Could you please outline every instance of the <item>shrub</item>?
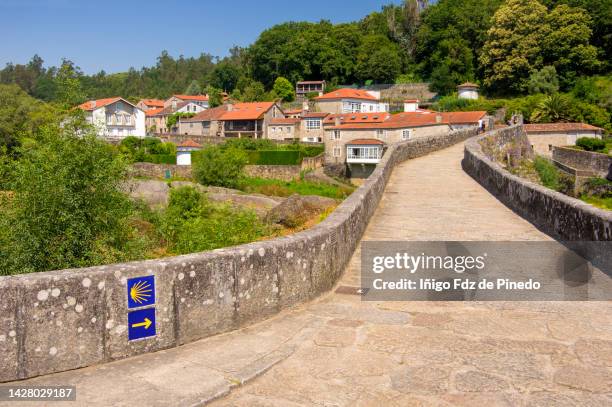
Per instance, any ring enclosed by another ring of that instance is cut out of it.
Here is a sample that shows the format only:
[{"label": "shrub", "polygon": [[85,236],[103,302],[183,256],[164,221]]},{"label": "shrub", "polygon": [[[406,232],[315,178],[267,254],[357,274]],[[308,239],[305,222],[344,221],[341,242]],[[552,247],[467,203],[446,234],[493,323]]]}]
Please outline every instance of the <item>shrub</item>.
[{"label": "shrub", "polygon": [[597,138],[586,137],[582,137],[576,140],[576,146],[580,147],[586,151],[597,152],[604,152],[606,148],[606,144],[605,141]]},{"label": "shrub", "polygon": [[204,185],[210,185],[233,188],[237,187],[243,175],[243,169],[248,161],[247,155],[244,151],[234,148],[222,148],[218,146],[208,146],[202,150],[192,154],[193,162],[193,173],[198,182]]},{"label": "shrub", "polygon": [[551,189],[565,194],[570,196],[574,196],[574,181],[572,177],[560,172],[554,164],[545,158],[539,156],[534,159],[534,165],[537,172],[543,185]]},{"label": "shrub", "polygon": [[15,195],[6,206],[0,219],[0,230],[9,231],[8,237],[0,237],[3,249],[0,258],[0,273],[20,273],[85,266],[126,259],[136,247],[129,244],[131,231],[129,223],[131,206],[127,196],[120,190],[125,176],[126,164],[122,157],[114,152],[113,148],[90,133],[82,134],[67,127],[61,130],[55,127],[42,129],[38,135],[38,142],[28,148],[19,149],[20,157],[13,164],[10,186]]},{"label": "shrub", "polygon": [[259,150],[271,150],[276,148],[276,144],[268,139],[237,138],[232,138],[234,139],[229,139],[223,144],[220,146],[224,149],[232,148],[252,151]]},{"label": "shrub", "polygon": [[279,150],[265,151],[259,150],[261,151],[253,151],[248,153],[248,162],[252,165],[296,165],[300,164],[302,160],[302,156],[300,151],[292,150]]}]

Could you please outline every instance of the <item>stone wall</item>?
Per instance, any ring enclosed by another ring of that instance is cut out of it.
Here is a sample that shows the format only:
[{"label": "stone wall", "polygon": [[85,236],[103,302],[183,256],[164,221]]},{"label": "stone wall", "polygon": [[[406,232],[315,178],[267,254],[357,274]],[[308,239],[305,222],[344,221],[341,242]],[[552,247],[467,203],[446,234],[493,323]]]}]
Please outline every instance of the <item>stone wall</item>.
[{"label": "stone wall", "polygon": [[277,179],[285,181],[291,181],[300,177],[301,166],[297,165],[245,165],[244,171],[248,176],[271,179]]},{"label": "stone wall", "polygon": [[[83,367],[177,346],[249,325],[295,305],[312,299],[333,288],[355,250],[364,231],[380,200],[393,168],[399,163],[457,143],[476,134],[470,131],[459,131],[443,137],[410,141],[391,146],[372,176],[321,223],[309,230],[290,236],[207,252],[162,259],[77,269],[53,271],[0,278],[0,383]],[[157,336],[148,339],[128,341],[127,279],[142,276],[155,276]]]},{"label": "stone wall", "polygon": [[[513,210],[549,234],[566,242],[587,241],[612,241],[612,212],[598,209],[581,201],[525,180],[510,173],[484,154],[480,141],[488,137],[496,138],[498,144],[509,143],[523,133],[522,126],[516,126],[498,130],[487,135],[469,140],[466,144],[463,165],[466,172]],[[590,257],[591,253],[582,253]]]},{"label": "stone wall", "polygon": [[166,171],[170,171],[171,177],[177,177],[191,179],[192,177],[192,170],[191,166],[181,166],[166,164],[142,163],[136,163],[131,166],[130,172],[130,176],[135,177],[166,178]]},{"label": "stone wall", "polygon": [[563,165],[576,170],[592,172],[603,178],[607,178],[612,180],[612,156],[607,154],[585,151],[564,147],[557,147],[553,149],[553,160]]}]

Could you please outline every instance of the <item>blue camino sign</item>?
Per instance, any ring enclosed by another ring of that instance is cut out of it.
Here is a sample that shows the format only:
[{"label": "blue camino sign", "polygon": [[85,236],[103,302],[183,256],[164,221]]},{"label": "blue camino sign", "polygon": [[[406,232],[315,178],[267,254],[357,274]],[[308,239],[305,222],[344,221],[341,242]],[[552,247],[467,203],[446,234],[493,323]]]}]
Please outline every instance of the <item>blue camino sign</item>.
[{"label": "blue camino sign", "polygon": [[156,327],[155,308],[148,308],[128,312],[128,339],[131,341],[149,337],[156,335]]},{"label": "blue camino sign", "polygon": [[153,305],[155,304],[155,282],[154,277],[153,275],[147,276],[128,279],[127,286],[128,309],[138,308]]}]

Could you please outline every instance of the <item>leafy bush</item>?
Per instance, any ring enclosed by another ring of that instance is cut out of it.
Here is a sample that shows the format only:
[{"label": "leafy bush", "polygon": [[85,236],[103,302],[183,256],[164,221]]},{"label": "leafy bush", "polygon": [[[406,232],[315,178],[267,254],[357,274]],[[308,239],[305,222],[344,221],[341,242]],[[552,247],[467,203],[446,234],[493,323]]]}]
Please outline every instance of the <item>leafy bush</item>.
[{"label": "leafy bush", "polygon": [[7,202],[0,217],[0,230],[9,231],[2,239],[2,252],[0,256],[0,273],[20,273],[77,267],[123,260],[127,258],[140,256],[140,248],[136,241],[131,241],[133,236],[129,221],[132,211],[128,197],[120,190],[125,176],[126,162],[114,149],[91,133],[82,134],[66,126],[63,130],[55,127],[43,128],[37,136],[38,142],[27,148],[19,149],[20,158],[14,162],[9,186],[15,196]]},{"label": "leafy bush", "polygon": [[504,105],[504,100],[489,100],[482,97],[477,100],[474,100],[459,98],[455,95],[451,96],[446,96],[439,99],[432,107],[434,110],[447,112],[452,111],[472,111],[483,110],[491,114],[495,113],[495,111]]},{"label": "leafy bush", "polygon": [[231,138],[221,145],[222,149],[227,149],[232,148],[246,150],[250,151],[261,150],[271,150],[276,148],[276,144],[268,139],[237,138]]},{"label": "leafy bush", "polygon": [[223,148],[219,146],[209,146],[200,151],[192,154],[192,163],[193,173],[198,182],[204,185],[210,185],[233,188],[237,186],[243,175],[243,169],[248,161],[248,157],[244,151],[234,148]]},{"label": "leafy bush", "polygon": [[141,138],[130,136],[122,140],[119,146],[119,151],[127,157],[130,162],[147,162],[156,163],[175,164],[176,160],[176,146],[172,143],[162,143],[159,139],[151,137]]},{"label": "leafy bush", "polygon": [[292,150],[277,150],[267,151],[261,150],[259,151],[252,151],[248,153],[248,162],[252,165],[296,165],[300,164],[302,160],[302,156],[300,151]]},{"label": "leafy bush", "polygon": [[294,194],[307,195],[317,195],[337,199],[345,199],[353,192],[354,188],[347,186],[339,186],[323,183],[300,180],[296,180],[288,182],[280,180],[259,178],[244,178],[238,188],[248,193],[258,193],[273,196],[282,196],[287,197]]},{"label": "leafy bush", "polygon": [[582,137],[576,140],[576,146],[577,146],[587,151],[596,152],[605,152],[606,145],[605,141],[600,139],[588,137]]},{"label": "leafy bush", "polygon": [[235,209],[228,205],[218,205],[210,203],[205,196],[194,188],[188,186],[170,190],[169,206],[162,216],[162,230],[172,253],[183,254],[209,250],[251,242],[264,236],[270,232],[253,211]]},{"label": "leafy bush", "polygon": [[551,189],[565,194],[570,196],[574,196],[574,183],[572,177],[561,172],[557,168],[551,161],[539,156],[534,159],[534,165],[537,172],[543,185]]}]

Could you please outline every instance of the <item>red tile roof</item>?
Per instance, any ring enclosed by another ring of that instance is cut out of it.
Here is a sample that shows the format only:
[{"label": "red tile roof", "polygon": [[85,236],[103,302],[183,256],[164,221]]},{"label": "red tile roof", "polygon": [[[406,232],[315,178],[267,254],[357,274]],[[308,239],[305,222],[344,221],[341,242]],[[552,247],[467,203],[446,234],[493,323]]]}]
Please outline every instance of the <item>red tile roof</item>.
[{"label": "red tile roof", "polygon": [[[437,125],[468,124],[477,124],[487,113],[483,111],[476,111],[474,112],[454,112],[444,113],[428,112],[424,113],[420,112],[405,112],[392,115],[388,113],[379,113],[331,115],[325,119],[324,123],[333,125],[327,129],[396,129]],[[339,117],[343,118],[340,125],[335,125],[335,117]],[[438,122],[438,116],[440,116],[440,120]]]},{"label": "red tile roof", "polygon": [[294,125],[300,123],[301,119],[299,118],[273,118],[270,122],[271,125]]},{"label": "red tile roof", "polygon": [[181,122],[203,122],[219,120],[224,113],[227,112],[228,107],[227,105],[224,105],[205,110],[197,114],[191,118],[182,119]]},{"label": "red tile roof", "polygon": [[182,100],[193,101],[208,101],[209,99],[208,95],[174,95],[172,96]]},{"label": "red tile roof", "polygon": [[142,99],[139,103],[141,102],[148,107],[153,107],[157,108],[162,107],[162,109],[164,105],[164,101],[163,100],[153,99]]},{"label": "red tile roof", "polygon": [[338,114],[331,114],[326,117],[323,124],[335,124],[337,118],[343,124],[354,124],[358,123],[362,124],[367,123],[381,123],[387,120],[391,117],[390,113],[383,112],[381,113],[360,113]]},{"label": "red tile roof", "polygon": [[191,139],[189,139],[181,143],[177,144],[177,147],[194,148],[202,148],[202,145],[201,145],[193,140]]},{"label": "red tile roof", "polygon": [[315,100],[324,100],[347,99],[356,99],[376,101],[380,100],[371,94],[364,90],[347,88],[343,88],[327,93],[321,96],[315,98]]},{"label": "red tile roof", "polygon": [[302,108],[298,109],[284,110],[285,115],[292,115],[301,114],[303,110],[304,109],[300,109]]},{"label": "red tile roof", "polygon": [[164,110],[163,106],[162,108],[158,108],[150,109],[144,112],[147,117],[155,116],[159,114],[160,112]]},{"label": "red tile roof", "polygon": [[302,115],[303,118],[323,118],[328,116],[330,114],[326,112],[307,112]]},{"label": "red tile roof", "polygon": [[377,139],[356,139],[350,141],[345,144],[348,145],[382,145],[386,144],[384,142]]},{"label": "red tile roof", "polygon": [[541,124],[528,124],[524,125],[526,132],[557,132],[580,131],[602,131],[603,129],[588,124],[582,123],[543,123]]},{"label": "red tile roof", "polygon": [[[92,111],[99,108],[104,106],[109,105],[123,99],[120,97],[114,97],[112,98],[108,98],[100,99],[92,101],[88,101],[78,106],[78,108],[79,108],[86,111]],[[130,102],[125,101],[128,103]]]},{"label": "red tile roof", "polygon": [[237,103],[233,105],[231,109],[224,113],[219,120],[225,121],[236,120],[256,120],[260,118],[274,106],[275,102],[254,102],[250,103]]}]

